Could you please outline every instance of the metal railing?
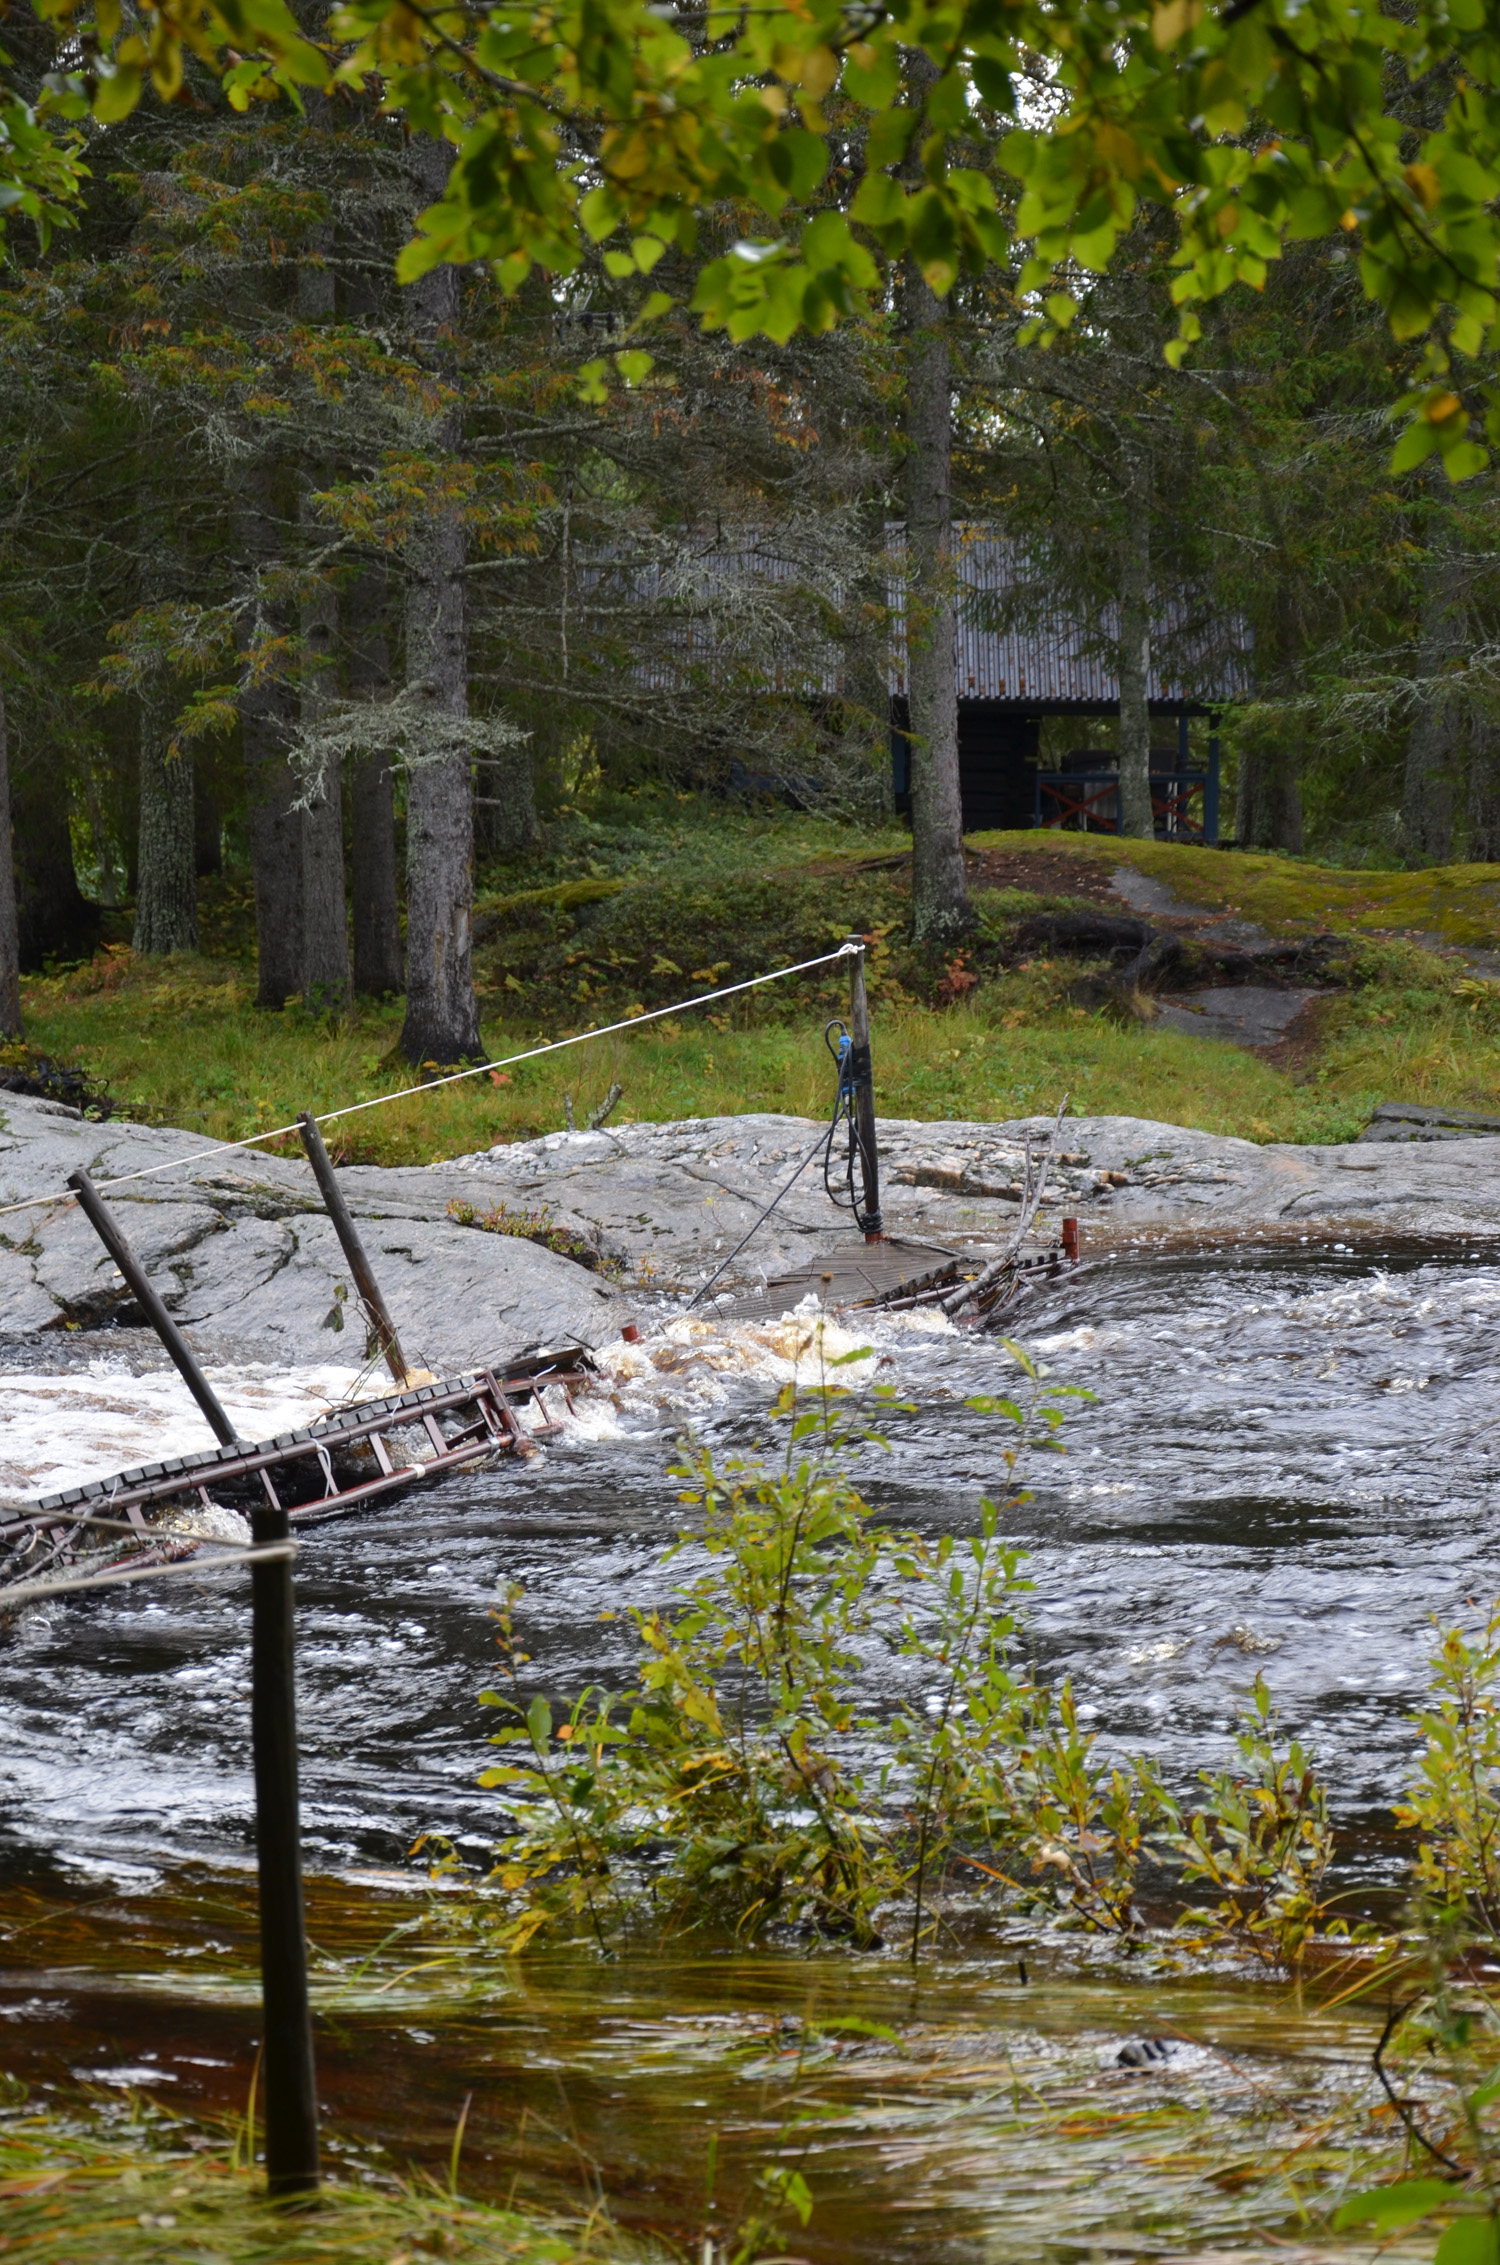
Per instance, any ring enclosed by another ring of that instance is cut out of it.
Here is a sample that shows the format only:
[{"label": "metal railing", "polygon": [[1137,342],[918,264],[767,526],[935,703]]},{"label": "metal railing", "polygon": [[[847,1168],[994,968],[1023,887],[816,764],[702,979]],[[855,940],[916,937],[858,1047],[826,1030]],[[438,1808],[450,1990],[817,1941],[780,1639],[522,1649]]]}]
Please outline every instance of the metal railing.
[{"label": "metal railing", "polygon": [[[1119,775],[1115,769],[1090,772],[1037,772],[1033,823],[1038,827],[1119,833]],[[1210,769],[1186,769],[1150,773],[1151,799],[1157,834],[1170,838],[1211,843],[1217,839],[1217,778]]]}]

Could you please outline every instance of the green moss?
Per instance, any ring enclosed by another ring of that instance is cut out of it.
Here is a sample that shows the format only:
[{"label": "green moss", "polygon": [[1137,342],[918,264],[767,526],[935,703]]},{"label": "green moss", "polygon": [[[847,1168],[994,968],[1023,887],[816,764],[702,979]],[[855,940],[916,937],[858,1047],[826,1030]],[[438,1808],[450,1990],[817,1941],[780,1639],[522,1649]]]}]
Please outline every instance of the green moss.
[{"label": "green moss", "polygon": [[[1379,932],[1435,936],[1453,945],[1500,945],[1500,865],[1464,865],[1384,872],[1336,868],[1279,855],[1221,851],[1165,842],[1144,843],[1097,835],[1048,833],[1045,847],[1109,869],[1126,864],[1171,888],[1187,904],[1254,921],[1278,937],[1325,929],[1337,933]],[[969,837],[971,846],[1020,853],[1039,847],[1036,833],[982,833]]]}]

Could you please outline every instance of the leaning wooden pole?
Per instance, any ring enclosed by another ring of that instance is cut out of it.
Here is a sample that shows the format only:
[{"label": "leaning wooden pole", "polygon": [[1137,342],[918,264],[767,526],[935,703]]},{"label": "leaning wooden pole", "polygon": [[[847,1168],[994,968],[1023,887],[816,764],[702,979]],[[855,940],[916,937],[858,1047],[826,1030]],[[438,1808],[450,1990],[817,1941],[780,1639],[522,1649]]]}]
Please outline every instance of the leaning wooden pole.
[{"label": "leaning wooden pole", "polygon": [[856,1131],[860,1158],[863,1198],[860,1221],[867,1243],[883,1240],[869,1016],[865,976],[865,939],[855,934],[845,939],[854,949],[850,958],[850,1049],[849,1072],[854,1087]]},{"label": "leaning wooden pole", "polygon": [[[274,2198],[315,2191],[320,2179],[317,2101],[303,1903],[295,1695],[294,1594],[289,1557],[252,1564],[252,1729],[255,1785],[263,2011],[262,2071],[265,2099],[265,2153],[268,2188]],[[273,1499],[251,1513],[256,1545],[287,1540],[290,1530],[287,1511]]]},{"label": "leaning wooden pole", "polygon": [[379,1348],[396,1382],[405,1384],[408,1371],[394,1326],[313,1116],[303,1111],[298,1120],[305,1149]]},{"label": "leaning wooden pole", "polygon": [[79,1168],[68,1176],[68,1184],[75,1192],[79,1203],[194,1397],[222,1446],[238,1442],[233,1424],[217,1398],[185,1340],[118,1225],[92,1183],[87,1172]]}]

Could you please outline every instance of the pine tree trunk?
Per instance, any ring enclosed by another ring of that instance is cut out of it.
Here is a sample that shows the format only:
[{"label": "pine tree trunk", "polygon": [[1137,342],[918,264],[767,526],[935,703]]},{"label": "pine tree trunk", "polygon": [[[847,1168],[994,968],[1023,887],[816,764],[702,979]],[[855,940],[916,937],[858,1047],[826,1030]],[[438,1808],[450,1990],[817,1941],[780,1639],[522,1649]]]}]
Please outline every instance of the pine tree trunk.
[{"label": "pine tree trunk", "polygon": [[[353,764],[350,773],[353,919],[353,980],[356,991],[377,996],[402,991],[404,976],[398,905],[394,775],[387,753],[375,750]],[[373,701],[387,697],[390,689],[389,655],[384,616],[385,578],[377,569],[368,569],[351,583],[344,601],[350,697]]]},{"label": "pine tree trunk", "polygon": [[530,738],[477,765],[484,792],[476,798],[476,833],[484,852],[498,856],[511,856],[532,845],[538,838],[539,829],[536,809],[532,742]]},{"label": "pine tree trunk", "polygon": [[[350,1004],[351,986],[343,842],[341,776],[338,762],[328,759],[302,813],[302,905],[300,990],[305,1003],[317,1010],[343,1012]],[[302,671],[301,718],[304,728],[315,729],[332,696],[338,609],[337,591],[321,579],[308,586],[302,602]],[[301,512],[305,537],[314,538],[317,522],[305,493]]]},{"label": "pine tree trunk", "polygon": [[[471,766],[467,751],[412,759],[407,796],[407,1010],[400,1043],[409,1062],[449,1064],[479,1055],[481,1048],[471,960],[473,818]],[[408,683],[444,719],[468,713],[464,529],[457,511],[436,507],[415,526],[407,548],[406,661]],[[453,266],[434,269],[412,287],[414,321],[428,364],[447,376],[452,359],[444,339],[458,321],[460,280]],[[454,154],[450,145],[414,136],[410,154],[425,199],[441,197]],[[462,436],[458,414],[445,411],[431,437],[433,452],[455,450]]]},{"label": "pine tree trunk", "polygon": [[[407,788],[407,1010],[400,1043],[409,1062],[447,1064],[479,1056],[480,1038],[471,962],[472,814],[470,763],[465,753],[413,760]],[[416,531],[409,547],[406,638],[408,677],[445,716],[462,716],[467,710],[463,529],[455,514],[435,514]]]},{"label": "pine tree trunk", "polygon": [[1126,838],[1154,839],[1155,825],[1150,786],[1150,712],[1152,561],[1148,495],[1149,481],[1143,464],[1135,459],[1126,498],[1126,521],[1121,539],[1119,563],[1119,831]]},{"label": "pine tree trunk", "polygon": [[1235,840],[1241,848],[1285,851],[1300,855],[1303,847],[1303,820],[1300,793],[1300,765],[1298,744],[1285,734],[1274,747],[1247,745],[1240,749],[1236,797]]},{"label": "pine tree trunk", "polygon": [[[258,969],[257,1006],[278,1011],[301,987],[302,813],[294,807],[296,788],[289,757],[296,718],[291,690],[283,681],[270,677],[246,685],[239,700],[242,755],[245,772],[248,835],[254,886]],[[239,635],[243,654],[249,644],[260,603],[254,591],[258,574],[278,561],[279,539],[276,517],[276,466],[262,463],[250,473],[241,496],[238,523],[242,616]],[[284,633],[289,624],[273,617],[266,626]]]},{"label": "pine tree trunk", "polygon": [[223,869],[222,816],[217,797],[212,788],[200,777],[195,777],[194,802],[195,841],[195,873],[200,878],[220,875]]},{"label": "pine tree trunk", "polygon": [[73,959],[88,957],[98,942],[100,911],[79,889],[73,857],[68,790],[51,762],[18,763],[13,730],[8,751],[9,793],[19,964],[23,972],[41,969],[50,958]]},{"label": "pine tree trunk", "polygon": [[187,751],[173,755],[168,749],[170,702],[164,690],[151,685],[142,696],[140,706],[139,876],[133,949],[142,956],[161,956],[197,948],[193,766]]},{"label": "pine tree trunk", "polygon": [[901,269],[901,310],[907,357],[906,453],[904,471],[906,526],[906,639],[911,758],[910,784],[913,837],[913,933],[916,940],[942,944],[961,936],[971,924],[963,850],[957,707],[955,569],[952,540],[951,459],[951,368],[942,309],[913,258],[908,256]]},{"label": "pine tree trunk", "polygon": [[1466,734],[1468,753],[1467,835],[1464,854],[1471,862],[1500,863],[1500,729],[1486,712],[1471,707]]},{"label": "pine tree trunk", "polygon": [[1422,582],[1420,638],[1417,668],[1422,685],[1407,741],[1402,808],[1402,833],[1408,859],[1425,864],[1450,862],[1453,851],[1454,789],[1460,732],[1460,704],[1442,683],[1445,674],[1462,652],[1463,602],[1449,528],[1440,507],[1430,517]]},{"label": "pine tree trunk", "polygon": [[0,683],[0,1039],[15,1041],[24,1037],[19,994],[19,941],[9,785],[7,739],[3,683]]}]

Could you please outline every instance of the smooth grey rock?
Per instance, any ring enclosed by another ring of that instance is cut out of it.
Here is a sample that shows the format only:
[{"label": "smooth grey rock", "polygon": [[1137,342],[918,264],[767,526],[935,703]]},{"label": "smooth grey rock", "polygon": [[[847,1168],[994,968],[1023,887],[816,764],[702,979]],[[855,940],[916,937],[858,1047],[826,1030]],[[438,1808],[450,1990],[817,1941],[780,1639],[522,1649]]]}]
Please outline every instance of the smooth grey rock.
[{"label": "smooth grey rock", "polygon": [[[348,1168],[340,1176],[411,1358],[444,1371],[548,1341],[601,1342],[616,1334],[628,1310],[606,1280],[531,1242],[454,1223],[449,1203],[550,1215],[573,1236],[628,1268],[635,1290],[699,1288],[816,1146],[825,1130],[809,1119],[761,1114],[545,1136],[426,1168]],[[0,1103],[0,1205],[49,1191],[54,1201],[0,1219],[0,1328],[18,1336],[96,1308],[110,1273],[62,1183],[80,1161],[100,1180],[165,1162],[171,1167],[106,1194],[193,1340],[215,1357],[300,1361],[358,1358],[364,1337],[351,1299],[342,1306],[343,1332],[328,1326],[346,1270],[305,1164],[248,1151],[212,1151],[180,1131],[66,1121],[19,1097]],[[1377,1242],[1419,1235],[1458,1239],[1500,1230],[1500,1139],[1316,1147],[1256,1143],[1128,1117],[1068,1118],[1036,1233],[1049,1244],[1064,1213],[1080,1217],[1086,1245],[1267,1235]],[[991,1247],[1012,1233],[1027,1141],[1051,1138],[1050,1118],[989,1122],[880,1120],[884,1210],[891,1233],[950,1246]],[[816,1155],[727,1278],[743,1285],[794,1271],[850,1235],[848,1215],[829,1202]]]},{"label": "smooth grey rock", "polygon": [[[1055,1240],[1061,1215],[1079,1217],[1089,1246],[1166,1235],[1203,1240],[1242,1235],[1327,1236],[1357,1241],[1426,1235],[1459,1238],[1500,1228],[1500,1139],[1465,1141],[1463,1149],[1265,1144],[1127,1117],[1066,1119],[1037,1231],[1043,1243]],[[817,1140],[818,1127],[808,1119],[758,1115],[566,1135],[507,1145],[430,1171],[482,1174],[505,1200],[556,1201],[593,1222],[602,1237],[628,1245],[639,1272],[667,1287],[699,1287]],[[1012,1231],[1027,1142],[1050,1139],[1050,1118],[995,1122],[878,1120],[884,1217],[891,1233],[944,1244],[993,1245]],[[847,1217],[829,1204],[816,1161],[755,1236],[734,1272],[750,1282],[792,1271],[849,1233]]]},{"label": "smooth grey rock", "polygon": [[[19,1336],[66,1322],[95,1323],[130,1305],[123,1285],[66,1188],[67,1175],[81,1166],[92,1174],[157,1288],[194,1343],[210,1358],[300,1362],[363,1359],[364,1329],[341,1250],[305,1163],[211,1145],[178,1130],[70,1120],[44,1101],[0,1096],[0,1331]],[[352,1169],[341,1176],[409,1359],[443,1372],[507,1357],[539,1344],[601,1343],[617,1335],[625,1310],[608,1279],[522,1237],[455,1223],[446,1213],[454,1198],[491,1210],[498,1199],[492,1182],[457,1172],[414,1167],[401,1171]],[[597,1248],[590,1223],[560,1218],[555,1223]]]},{"label": "smooth grey rock", "polygon": [[1331,994],[1325,989],[1247,985],[1214,986],[1189,993],[1164,995],[1158,1004],[1156,1022],[1194,1035],[1253,1049],[1275,1044],[1310,1002]]},{"label": "smooth grey rock", "polygon": [[1370,1122],[1359,1136],[1359,1145],[1395,1142],[1456,1140],[1500,1135],[1500,1118],[1462,1110],[1447,1110],[1416,1105],[1384,1103],[1376,1107]]}]

